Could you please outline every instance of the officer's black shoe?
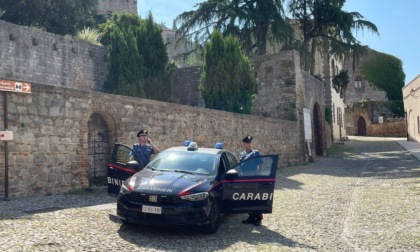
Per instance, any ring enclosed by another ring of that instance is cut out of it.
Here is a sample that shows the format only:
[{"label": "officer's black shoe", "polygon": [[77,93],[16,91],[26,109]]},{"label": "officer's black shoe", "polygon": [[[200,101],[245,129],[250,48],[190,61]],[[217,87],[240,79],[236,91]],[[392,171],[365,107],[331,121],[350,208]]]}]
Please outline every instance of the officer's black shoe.
[{"label": "officer's black shoe", "polygon": [[242,221],[243,224],[250,224],[255,223],[256,220],[254,218],[248,217],[247,219],[243,220]]},{"label": "officer's black shoe", "polygon": [[262,224],[262,220],[258,218],[253,222],[254,226],[260,226]]}]

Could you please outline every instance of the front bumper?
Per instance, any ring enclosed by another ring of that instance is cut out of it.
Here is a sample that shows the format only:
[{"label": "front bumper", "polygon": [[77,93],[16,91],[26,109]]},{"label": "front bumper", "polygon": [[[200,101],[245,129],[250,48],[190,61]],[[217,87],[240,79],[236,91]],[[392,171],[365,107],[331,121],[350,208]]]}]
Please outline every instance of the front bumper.
[{"label": "front bumper", "polygon": [[[151,203],[142,203],[130,201],[127,197],[119,194],[117,204],[117,216],[123,220],[132,223],[151,225],[198,225],[207,223],[211,207],[211,203],[208,199],[196,202],[185,202],[181,204],[173,205],[159,205]],[[142,213],[142,204],[150,206],[162,207],[162,214]]]}]

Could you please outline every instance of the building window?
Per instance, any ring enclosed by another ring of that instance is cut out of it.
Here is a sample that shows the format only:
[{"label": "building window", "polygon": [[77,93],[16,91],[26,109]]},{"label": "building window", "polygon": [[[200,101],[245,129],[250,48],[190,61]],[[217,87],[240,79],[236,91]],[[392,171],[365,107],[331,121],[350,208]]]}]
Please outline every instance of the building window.
[{"label": "building window", "polygon": [[357,75],[359,76],[356,76],[354,83],[355,83],[355,88],[357,89],[361,89],[362,87],[362,80],[361,76]]},{"label": "building window", "polygon": [[335,105],[334,103],[332,109],[333,123],[335,123]]}]

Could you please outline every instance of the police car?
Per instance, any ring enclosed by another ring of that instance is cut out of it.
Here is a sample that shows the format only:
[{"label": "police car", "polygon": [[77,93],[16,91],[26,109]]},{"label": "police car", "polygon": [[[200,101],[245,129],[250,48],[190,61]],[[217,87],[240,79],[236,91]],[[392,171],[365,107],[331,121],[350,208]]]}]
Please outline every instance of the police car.
[{"label": "police car", "polygon": [[[252,213],[272,213],[273,197],[278,159],[277,155],[262,155],[239,163],[236,157],[230,152],[221,148],[221,144],[216,144],[216,148],[199,148],[195,142],[187,143],[183,146],[170,148],[160,153],[145,167],[141,167],[137,161],[138,159],[130,147],[122,144],[115,144],[111,160],[108,166],[108,193],[118,195],[117,204],[117,216],[125,223],[134,223],[150,225],[200,225],[206,233],[213,233],[217,231],[221,214]],[[130,160],[130,155],[134,155],[134,160]],[[242,172],[246,167],[247,173]]]}]

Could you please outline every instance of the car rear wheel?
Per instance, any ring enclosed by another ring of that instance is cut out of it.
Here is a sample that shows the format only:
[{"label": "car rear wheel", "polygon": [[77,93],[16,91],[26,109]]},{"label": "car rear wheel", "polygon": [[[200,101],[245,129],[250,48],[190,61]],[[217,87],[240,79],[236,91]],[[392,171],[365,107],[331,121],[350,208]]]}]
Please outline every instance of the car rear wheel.
[{"label": "car rear wheel", "polygon": [[211,210],[209,215],[209,219],[208,223],[204,225],[204,232],[208,234],[212,234],[216,232],[219,226],[220,222],[220,211],[219,202],[216,200],[214,200],[212,204]]}]

